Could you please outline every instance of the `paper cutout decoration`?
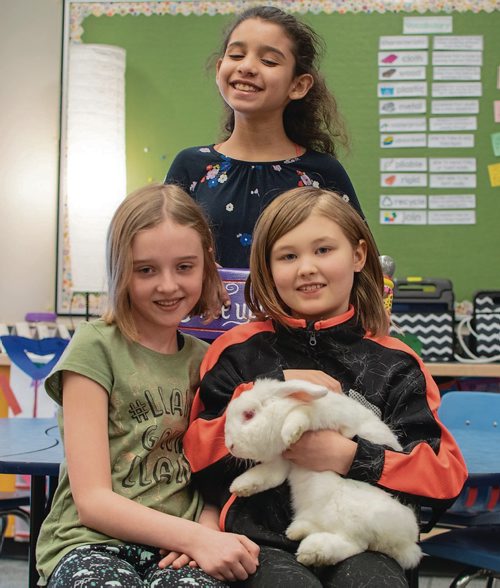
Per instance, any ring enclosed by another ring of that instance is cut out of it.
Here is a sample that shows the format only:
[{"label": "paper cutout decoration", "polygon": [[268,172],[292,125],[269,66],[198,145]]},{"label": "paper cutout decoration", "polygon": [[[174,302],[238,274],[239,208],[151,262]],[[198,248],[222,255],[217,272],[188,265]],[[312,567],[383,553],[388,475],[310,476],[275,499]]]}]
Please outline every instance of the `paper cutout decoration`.
[{"label": "paper cutout decoration", "polygon": [[[69,341],[56,337],[41,339],[39,340],[11,335],[1,337],[2,342],[11,361],[17,365],[20,369],[29,375],[35,380],[40,380],[45,378],[50,372],[57,362]],[[28,355],[30,353],[35,354],[42,357],[52,355],[52,359],[46,363],[33,362]]]},{"label": "paper cutout decoration", "polygon": [[7,403],[8,408],[11,410],[14,416],[21,414],[22,410],[13,391],[7,378],[0,373],[0,391],[2,392]]},{"label": "paper cutout decoration", "polygon": [[493,150],[495,156],[500,156],[500,132],[496,132],[491,134],[491,138]]},{"label": "paper cutout decoration", "polygon": [[[38,395],[39,387],[55,365],[69,342],[68,340],[57,337],[47,338],[37,340],[15,335],[1,336],[2,343],[12,363],[10,386],[15,396],[15,401],[22,409],[20,416],[42,416],[39,412],[39,400]],[[35,389],[32,393],[31,388]]]},{"label": "paper cutout decoration", "polygon": [[494,187],[500,187],[500,163],[496,163],[498,164],[494,164],[488,165],[488,170],[490,181],[491,186]]}]

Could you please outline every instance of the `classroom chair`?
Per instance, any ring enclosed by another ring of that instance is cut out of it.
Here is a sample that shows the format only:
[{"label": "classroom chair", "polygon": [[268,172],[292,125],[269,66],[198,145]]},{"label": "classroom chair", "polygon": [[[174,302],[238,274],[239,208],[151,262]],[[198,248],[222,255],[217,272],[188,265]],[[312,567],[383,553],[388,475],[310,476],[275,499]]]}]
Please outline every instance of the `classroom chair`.
[{"label": "classroom chair", "polygon": [[8,524],[8,519],[9,515],[15,516],[20,518],[29,526],[30,519],[29,512],[23,509],[23,507],[29,506],[30,499],[28,491],[21,491],[17,490],[12,492],[4,491],[0,491],[0,554],[1,554]]},{"label": "classroom chair", "polygon": [[[482,468],[486,473],[474,477],[473,482],[469,479],[457,500],[440,520],[441,525],[461,525],[500,524],[500,449],[498,444],[500,440],[500,394],[489,392],[460,392],[449,392],[443,395],[438,414],[443,423],[454,436],[466,459],[473,452],[481,456]],[[470,441],[470,432],[474,432],[474,446]]]},{"label": "classroom chair", "polygon": [[[476,452],[475,461],[480,456],[485,474],[474,473],[467,481],[459,497],[452,507],[441,517],[437,526],[451,529],[422,540],[421,545],[423,553],[463,564],[464,568],[453,581],[450,587],[467,586],[474,578],[486,578],[486,587],[491,588],[495,579],[500,577],[500,394],[484,392],[448,392],[443,397],[438,416],[454,436],[464,455],[467,463],[471,452]],[[471,432],[474,442],[470,444]]]},{"label": "classroom chair", "polygon": [[455,529],[429,538],[422,542],[421,547],[426,554],[460,563],[464,565],[463,569],[459,572],[450,584],[450,588],[461,588],[468,585],[472,580],[484,578],[486,582],[485,587],[492,588],[496,579],[500,579],[500,525],[482,525]]}]

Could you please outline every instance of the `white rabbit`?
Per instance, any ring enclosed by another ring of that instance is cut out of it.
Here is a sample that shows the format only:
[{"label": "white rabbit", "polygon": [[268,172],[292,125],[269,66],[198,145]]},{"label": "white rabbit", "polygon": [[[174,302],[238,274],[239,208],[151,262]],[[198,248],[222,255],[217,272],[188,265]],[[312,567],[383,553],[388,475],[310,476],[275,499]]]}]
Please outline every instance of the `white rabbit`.
[{"label": "white rabbit", "polygon": [[346,478],[332,471],[316,472],[299,467],[281,457],[282,452],[299,439],[305,431],[328,429],[337,431],[349,438],[356,436],[397,449],[402,449],[393,432],[369,409],[347,396],[331,392],[326,388],[301,380],[280,381],[268,379],[256,380],[253,389],[244,392],[229,403],[226,413],[225,440],[227,448],[234,456],[260,462],[236,478],[229,490],[239,496],[249,496],[277,486],[288,478],[291,490],[294,517],[285,534],[290,540],[301,540],[297,553],[297,560],[307,566],[332,565],[349,557],[367,550],[379,551],[392,557],[404,568],[416,567],[422,554],[418,543],[419,530],[414,511],[383,490],[364,482]]}]

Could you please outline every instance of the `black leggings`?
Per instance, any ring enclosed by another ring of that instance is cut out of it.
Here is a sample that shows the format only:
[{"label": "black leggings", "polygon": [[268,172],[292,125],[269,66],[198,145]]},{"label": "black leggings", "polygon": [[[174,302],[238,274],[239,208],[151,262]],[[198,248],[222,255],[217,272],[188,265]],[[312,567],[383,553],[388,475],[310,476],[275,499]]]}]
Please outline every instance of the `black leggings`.
[{"label": "black leggings", "polygon": [[[157,565],[160,558],[157,550],[138,545],[123,545],[115,546],[96,544],[76,548],[63,557],[49,579],[48,588],[74,588],[116,586],[127,588],[143,588],[151,586],[158,588],[176,588],[194,586],[198,588],[223,588],[229,586],[198,569],[186,567],[176,570],[169,568],[161,570]],[[407,588],[408,584],[402,569],[394,560],[380,553],[367,552],[351,557],[336,565],[322,568],[308,568],[297,562],[295,555],[279,549],[263,546],[260,551],[258,571],[245,581],[231,584],[234,588],[358,588],[362,586],[372,588]]]},{"label": "black leggings", "polygon": [[157,588],[187,588],[191,587],[204,588],[224,588],[228,585],[210,576],[199,569],[186,566],[178,570],[170,568],[159,569],[158,564],[161,557],[156,549],[134,544],[113,546],[105,544],[94,544],[76,548],[65,555],[57,565],[48,582],[48,588],[100,588],[118,586],[125,588],[143,588],[153,586]]},{"label": "black leggings", "polygon": [[295,555],[279,549],[268,547],[262,547],[259,558],[260,564],[255,574],[245,581],[233,584],[239,588],[358,588],[362,587],[371,588],[407,588],[408,584],[404,571],[395,560],[381,553],[368,551],[349,558],[335,565],[321,568],[308,568],[297,562]]}]

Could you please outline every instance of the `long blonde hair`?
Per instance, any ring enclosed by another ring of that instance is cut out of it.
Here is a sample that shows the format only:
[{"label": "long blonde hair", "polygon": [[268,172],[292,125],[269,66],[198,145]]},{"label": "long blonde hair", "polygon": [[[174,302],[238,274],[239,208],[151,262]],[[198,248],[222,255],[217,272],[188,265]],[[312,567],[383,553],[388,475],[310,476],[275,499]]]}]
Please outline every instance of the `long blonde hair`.
[{"label": "long blonde hair", "polygon": [[125,198],[115,212],[108,229],[106,245],[106,263],[108,287],[108,307],[102,318],[109,324],[115,323],[126,338],[130,340],[137,340],[138,334],[132,316],[128,288],[133,270],[132,247],[133,238],[140,231],[155,227],[167,218],[182,226],[187,226],[194,229],[200,237],[204,255],[203,283],[201,297],[191,312],[195,314],[204,314],[220,307],[219,296],[220,279],[215,261],[214,241],[207,221],[199,205],[180,188],[174,185],[152,184],[135,191]]},{"label": "long blonde hair", "polygon": [[281,323],[290,315],[289,310],[279,296],[272,277],[270,259],[272,249],[277,240],[303,222],[313,213],[325,217],[338,224],[354,249],[362,239],[367,243],[367,258],[363,269],[355,274],[353,286],[350,296],[350,302],[354,307],[357,318],[365,330],[374,335],[387,335],[388,325],[388,317],[383,304],[383,275],[376,244],[367,225],[351,205],[344,201],[339,194],[327,190],[309,187],[302,187],[287,191],[271,202],[261,214],[255,226],[250,259],[250,275],[246,283],[245,294],[247,304],[258,319],[269,317]]}]

